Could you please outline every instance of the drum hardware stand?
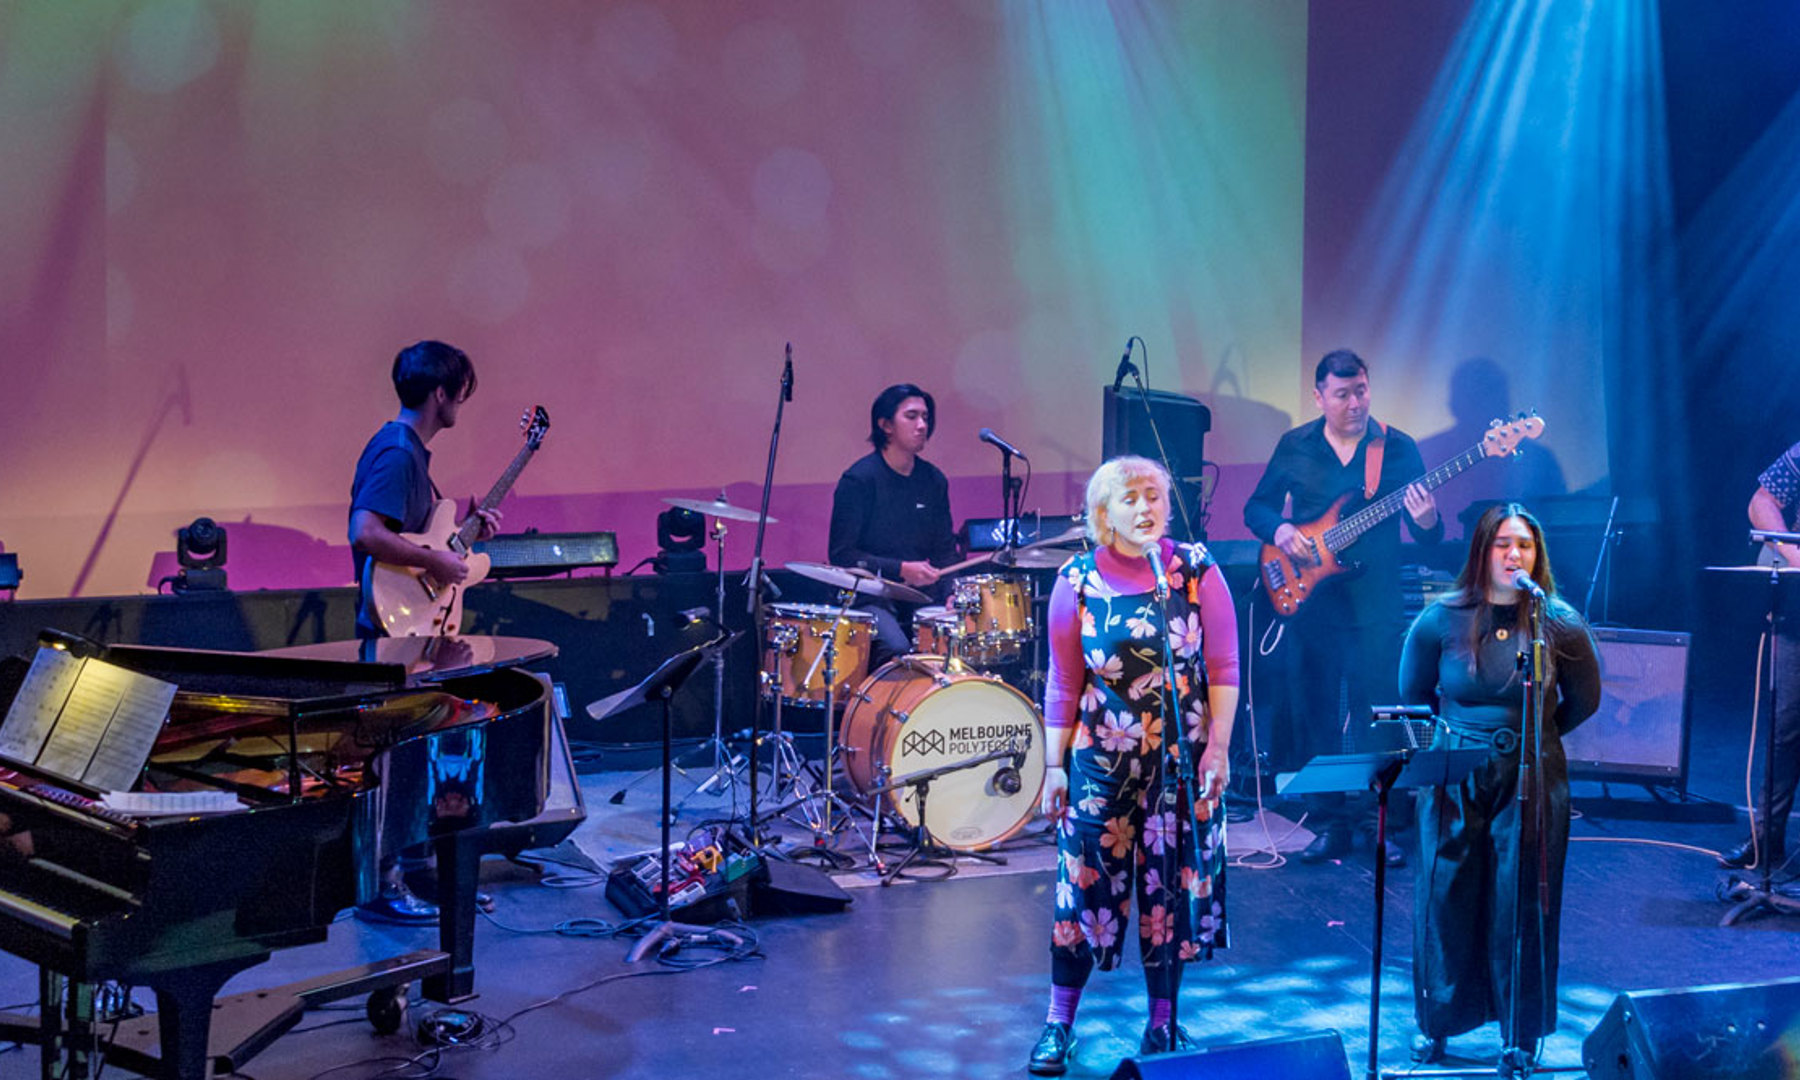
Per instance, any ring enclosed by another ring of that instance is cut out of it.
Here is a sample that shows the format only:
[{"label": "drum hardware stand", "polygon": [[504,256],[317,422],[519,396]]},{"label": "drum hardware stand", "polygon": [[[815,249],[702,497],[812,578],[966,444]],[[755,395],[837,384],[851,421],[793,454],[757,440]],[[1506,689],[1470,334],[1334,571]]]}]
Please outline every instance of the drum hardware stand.
[{"label": "drum hardware stand", "polygon": [[903,788],[912,788],[918,819],[914,843],[900,861],[882,873],[882,886],[891,885],[896,878],[905,877],[908,867],[928,867],[942,869],[942,873],[928,876],[927,880],[940,880],[953,876],[956,871],[955,858],[973,858],[992,865],[1007,865],[1007,858],[985,852],[960,851],[937,844],[931,835],[927,815],[927,802],[931,783],[938,777],[1004,759],[1011,759],[1015,770],[1024,767],[1025,753],[1014,737],[1006,746],[956,762],[908,774],[870,789],[867,793],[871,799],[879,800],[880,795]]},{"label": "drum hardware stand", "polygon": [[[731,751],[724,738],[725,657],[722,649],[713,656],[715,703],[714,731],[708,741],[713,751],[714,771],[675,806],[679,812],[694,795],[708,793],[717,788],[722,790],[737,781],[741,759]],[[724,517],[715,515],[713,521],[716,567],[715,618],[701,609],[694,609],[694,621],[712,621],[720,632],[724,632],[725,582],[725,540],[727,529]],[[726,503],[725,492],[721,490],[718,502]],[[734,797],[734,811],[731,816],[736,818]]]},{"label": "drum hardware stand", "polygon": [[[1757,846],[1759,877],[1755,884],[1735,876],[1724,897],[1735,903],[1721,919],[1720,926],[1731,926],[1743,919],[1763,911],[1779,914],[1800,914],[1800,901],[1779,891],[1773,883],[1774,858],[1766,843],[1771,824],[1766,818],[1773,799],[1773,777],[1777,737],[1774,711],[1778,630],[1784,619],[1782,608],[1783,577],[1800,571],[1776,565],[1762,568],[1768,579],[1768,603],[1765,634],[1768,644],[1766,675],[1756,689],[1757,696],[1769,703],[1769,717],[1765,734],[1761,814],[1751,814],[1751,835]],[[1800,534],[1751,530],[1752,542],[1800,543]]]}]

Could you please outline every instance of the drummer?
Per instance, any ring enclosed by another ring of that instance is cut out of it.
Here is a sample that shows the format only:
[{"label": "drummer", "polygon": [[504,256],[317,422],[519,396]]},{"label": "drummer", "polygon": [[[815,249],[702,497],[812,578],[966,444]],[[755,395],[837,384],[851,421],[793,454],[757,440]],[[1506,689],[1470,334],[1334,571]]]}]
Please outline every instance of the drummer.
[{"label": "drummer", "polygon": [[[920,455],[935,429],[935,404],[932,395],[912,383],[901,383],[884,389],[871,404],[869,441],[875,448],[844,471],[835,490],[829,537],[829,562],[839,566],[863,569],[935,594],[941,567],[953,563],[955,554],[947,477]],[[858,604],[877,618],[870,659],[873,668],[910,651],[909,625],[913,607],[865,597]]]}]

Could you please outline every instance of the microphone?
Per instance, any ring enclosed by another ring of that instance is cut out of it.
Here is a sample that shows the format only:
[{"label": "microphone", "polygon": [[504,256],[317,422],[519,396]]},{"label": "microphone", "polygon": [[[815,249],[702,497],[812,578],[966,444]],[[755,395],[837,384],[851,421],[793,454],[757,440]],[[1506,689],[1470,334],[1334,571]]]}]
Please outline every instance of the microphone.
[{"label": "microphone", "polygon": [[786,355],[783,372],[781,378],[781,388],[783,400],[790,403],[793,399],[793,377],[792,348],[791,343],[786,343]]},{"label": "microphone", "polygon": [[1128,339],[1126,349],[1116,370],[1114,383],[1112,388],[1115,393],[1121,388],[1127,375],[1139,376],[1138,368],[1131,362],[1132,339]]},{"label": "microphone", "polygon": [[1019,794],[1023,787],[1021,771],[1025,765],[1026,754],[1016,737],[1009,740],[1010,762],[997,770],[993,778],[993,788],[999,794],[1010,797]]},{"label": "microphone", "polygon": [[1514,588],[1529,595],[1534,599],[1540,602],[1544,601],[1545,595],[1542,589],[1532,578],[1529,573],[1522,569],[1517,569],[1512,573],[1511,583]]},{"label": "microphone", "polygon": [[1161,557],[1160,540],[1154,542],[1144,550],[1155,579],[1155,595],[1157,600],[1164,601],[1168,599],[1170,591],[1169,583]]},{"label": "microphone", "polygon": [[990,428],[984,427],[979,430],[979,440],[992,445],[1005,453],[1019,458],[1023,460],[1028,460],[1027,456],[1009,443],[997,435]]}]

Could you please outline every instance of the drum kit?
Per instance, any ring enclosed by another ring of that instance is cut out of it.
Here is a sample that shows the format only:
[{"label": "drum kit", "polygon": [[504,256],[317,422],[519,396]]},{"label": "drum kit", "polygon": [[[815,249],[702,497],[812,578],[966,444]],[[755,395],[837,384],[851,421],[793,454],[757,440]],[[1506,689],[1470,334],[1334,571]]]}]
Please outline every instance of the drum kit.
[{"label": "drum kit", "polygon": [[[926,593],[861,569],[789,561],[787,570],[835,589],[835,604],[775,603],[767,605],[759,675],[760,692],[773,711],[775,814],[799,812],[816,845],[860,816],[874,821],[877,837],[884,815],[915,831],[921,841],[902,866],[921,850],[974,857],[1020,832],[1036,813],[1046,766],[1042,718],[1031,699],[995,671],[1035,660],[1038,635],[1034,582],[1024,574],[985,571],[947,580],[947,603],[934,606]],[[862,598],[916,606],[911,652],[870,671],[877,617],[854,606]],[[1067,559],[1078,529],[1009,552],[981,555],[942,570],[946,575],[1003,559],[1018,568],[1055,567]],[[821,710],[829,755],[821,772],[804,762],[783,730],[783,710]],[[757,512],[733,506],[721,496],[717,501],[665,498],[667,503],[713,517],[722,549],[723,519],[756,520]],[[840,793],[833,778],[840,766],[848,787]]]}]

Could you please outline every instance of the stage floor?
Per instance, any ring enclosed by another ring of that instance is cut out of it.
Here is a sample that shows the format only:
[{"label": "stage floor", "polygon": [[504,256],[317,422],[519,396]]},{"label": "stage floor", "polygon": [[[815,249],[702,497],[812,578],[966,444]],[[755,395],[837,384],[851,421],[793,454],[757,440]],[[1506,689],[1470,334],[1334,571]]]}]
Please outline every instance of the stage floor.
[{"label": "stage floor", "polygon": [[[483,866],[497,909],[477,928],[477,999],[465,1006],[499,1034],[433,1057],[408,1032],[381,1038],[362,1019],[360,1001],[311,1014],[241,1071],[257,1080],[392,1076],[661,1078],[710,1074],[757,1077],[1017,1077],[1043,1020],[1048,980],[1047,937],[1052,873],[1026,857],[1037,869],[850,890],[855,902],[843,913],[754,920],[761,957],[682,971],[652,962],[626,963],[630,940],[589,934],[623,920],[599,887],[549,888],[526,868],[494,858]],[[1703,851],[1618,841],[1636,838],[1715,849],[1736,841],[1743,829],[1727,803],[1662,804],[1636,790],[1582,786],[1567,878],[1559,1032],[1548,1042],[1545,1064],[1576,1064],[1580,1042],[1620,990],[1766,980],[1800,971],[1800,920],[1764,917],[1735,928],[1720,928],[1719,873]],[[1343,863],[1231,871],[1231,947],[1212,963],[1191,968],[1182,1004],[1185,1025],[1202,1042],[1228,1042],[1331,1028],[1341,1031],[1356,1075],[1366,1055],[1373,878],[1365,849]],[[1081,1008],[1073,1076],[1106,1076],[1137,1047],[1145,995],[1133,960],[1120,972],[1096,975]],[[275,985],[434,944],[434,932],[373,926],[344,917],[324,944],[285,952],[228,985],[227,993]],[[1412,869],[1389,874],[1381,1042],[1383,1067],[1403,1068],[1411,1028]],[[628,777],[597,773],[582,777],[591,817],[575,839],[599,859],[637,841],[620,833],[654,821],[655,780],[634,787],[621,807],[607,801]],[[15,958],[0,957],[0,1007],[28,1002],[36,992],[33,971]],[[1451,1043],[1454,1060],[1491,1061],[1499,1039],[1492,1026]],[[35,1047],[0,1052],[0,1079],[37,1076]],[[1239,827],[1232,846],[1240,853],[1261,837]],[[691,802],[682,826],[708,815],[711,807]],[[414,1000],[414,1022],[436,1006]]]}]

